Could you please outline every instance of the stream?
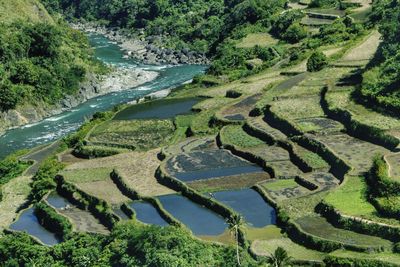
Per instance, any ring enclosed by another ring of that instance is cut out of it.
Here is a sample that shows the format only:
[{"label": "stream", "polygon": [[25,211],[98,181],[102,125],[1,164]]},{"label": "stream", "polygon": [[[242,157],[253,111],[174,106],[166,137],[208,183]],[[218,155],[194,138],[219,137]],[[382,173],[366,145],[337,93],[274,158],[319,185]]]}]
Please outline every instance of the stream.
[{"label": "stream", "polygon": [[173,66],[167,65],[161,66],[143,65],[131,59],[123,58],[124,54],[116,43],[109,41],[106,37],[96,34],[89,35],[90,42],[95,50],[95,56],[103,62],[124,68],[139,68],[159,72],[159,76],[153,80],[140,86],[117,92],[112,93],[94,98],[70,110],[48,118],[40,122],[13,129],[8,131],[0,137],[0,159],[11,153],[21,149],[30,148],[56,140],[74,131],[84,122],[86,118],[90,118],[95,112],[108,110],[117,104],[126,103],[154,92],[170,88],[176,87],[190,80],[197,74],[203,73],[207,66],[191,65]]}]

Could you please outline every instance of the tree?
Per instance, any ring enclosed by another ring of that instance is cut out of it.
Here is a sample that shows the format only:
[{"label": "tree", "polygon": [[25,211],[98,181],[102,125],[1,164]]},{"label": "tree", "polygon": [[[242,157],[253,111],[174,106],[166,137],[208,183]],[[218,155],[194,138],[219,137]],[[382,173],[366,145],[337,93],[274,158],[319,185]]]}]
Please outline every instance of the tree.
[{"label": "tree", "polygon": [[327,66],[328,62],[326,55],[319,51],[315,51],[310,57],[307,62],[307,71],[312,72],[317,72],[321,70]]},{"label": "tree", "polygon": [[292,259],[288,254],[286,250],[281,247],[279,247],[274,251],[275,252],[268,257],[267,258],[267,262],[273,266],[276,267],[285,267],[289,265]]},{"label": "tree", "polygon": [[239,230],[243,227],[244,223],[244,220],[242,216],[237,214],[233,214],[228,220],[229,230],[230,228],[231,233],[233,233],[235,238],[236,244],[236,251],[237,263],[239,267],[241,264],[240,260],[239,247]]},{"label": "tree", "polygon": [[303,39],[307,37],[307,30],[303,25],[302,27],[299,23],[295,23],[288,27],[288,28],[284,34],[282,35],[283,39],[291,43],[296,43]]},{"label": "tree", "polygon": [[0,80],[0,110],[3,111],[7,111],[15,108],[18,102],[18,96],[14,90],[13,91],[12,85],[8,82],[1,82]]}]

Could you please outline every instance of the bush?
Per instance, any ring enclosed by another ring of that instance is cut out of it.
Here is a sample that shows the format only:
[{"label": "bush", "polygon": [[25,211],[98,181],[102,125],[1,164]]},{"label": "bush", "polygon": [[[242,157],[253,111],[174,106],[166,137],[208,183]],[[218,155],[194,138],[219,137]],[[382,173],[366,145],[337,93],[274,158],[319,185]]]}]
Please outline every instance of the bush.
[{"label": "bush", "polygon": [[307,37],[308,33],[306,28],[298,23],[295,23],[288,27],[288,28],[284,34],[283,35],[283,39],[291,43],[296,43]]},{"label": "bush", "polygon": [[45,194],[52,190],[56,188],[55,176],[56,176],[58,172],[64,168],[64,165],[57,160],[55,156],[47,159],[42,163],[34,177],[33,176],[32,190],[29,196],[29,199],[34,202],[37,202],[41,200]]},{"label": "bush", "polygon": [[310,57],[307,62],[307,71],[312,72],[317,72],[325,68],[328,64],[328,60],[326,56],[321,52],[319,51],[315,51]]},{"label": "bush", "polygon": [[72,232],[72,224],[63,216],[57,213],[54,209],[43,202],[40,202],[35,205],[35,210],[34,212],[38,219],[41,225],[58,236],[64,239]]}]

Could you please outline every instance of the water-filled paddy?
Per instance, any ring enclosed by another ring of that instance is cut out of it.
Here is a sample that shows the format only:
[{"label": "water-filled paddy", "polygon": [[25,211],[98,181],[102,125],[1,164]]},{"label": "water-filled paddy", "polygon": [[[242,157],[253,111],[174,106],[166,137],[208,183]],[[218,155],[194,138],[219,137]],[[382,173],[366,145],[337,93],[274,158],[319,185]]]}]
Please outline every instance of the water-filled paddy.
[{"label": "water-filled paddy", "polygon": [[167,119],[172,118],[178,115],[186,114],[191,113],[192,107],[202,99],[198,98],[184,98],[182,99],[167,99],[157,100],[136,105],[133,105],[123,110],[117,114],[114,119],[117,120],[122,120],[145,119]]},{"label": "water-filled paddy", "polygon": [[219,201],[232,208],[243,216],[246,222],[253,227],[262,227],[276,223],[276,213],[273,207],[266,203],[259,194],[255,191],[251,189],[240,189],[242,190],[222,191],[213,193],[213,196]]},{"label": "water-filled paddy", "polygon": [[227,226],[226,223],[222,217],[209,210],[206,208],[199,205],[180,195],[168,195],[164,196],[160,196],[159,199],[165,209],[170,213],[177,219],[187,226],[194,234],[199,235],[219,235],[223,233]]},{"label": "water-filled paddy", "polygon": [[167,226],[168,224],[160,215],[158,212],[151,204],[143,202],[134,202],[128,205],[134,210],[136,214],[136,218],[140,221],[144,223],[157,225],[162,226]]},{"label": "water-filled paddy", "polygon": [[226,150],[218,149],[219,150],[198,151],[180,154],[170,159],[167,163],[167,169],[170,174],[181,180],[186,182],[212,178],[236,175],[250,173],[263,173],[263,169],[256,165],[235,156]]},{"label": "water-filled paddy", "polygon": [[176,173],[174,176],[179,179],[186,182],[194,181],[199,180],[219,177],[230,176],[241,174],[249,173],[262,172],[263,170],[259,166],[253,165],[248,165],[250,166],[227,167],[223,167],[216,169],[203,170],[188,172]]},{"label": "water-filled paddy", "polygon": [[47,245],[54,245],[60,243],[61,241],[55,234],[48,231],[43,227],[39,223],[38,219],[34,213],[34,208],[32,207],[22,212],[17,221],[10,225],[10,229],[18,231],[24,231],[40,240],[43,243]]}]

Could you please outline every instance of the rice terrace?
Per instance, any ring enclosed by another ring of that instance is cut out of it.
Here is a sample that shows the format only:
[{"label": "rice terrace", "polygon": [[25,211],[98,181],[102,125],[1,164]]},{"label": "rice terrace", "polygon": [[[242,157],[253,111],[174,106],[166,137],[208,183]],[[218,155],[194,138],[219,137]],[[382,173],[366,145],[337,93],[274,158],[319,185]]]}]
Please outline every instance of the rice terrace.
[{"label": "rice terrace", "polygon": [[400,2],[396,0],[333,0],[153,1],[97,0],[93,1],[19,0],[12,4],[0,0],[0,163],[0,266],[275,266],[400,266],[400,40]]}]

